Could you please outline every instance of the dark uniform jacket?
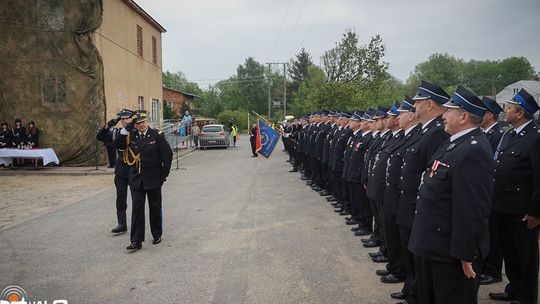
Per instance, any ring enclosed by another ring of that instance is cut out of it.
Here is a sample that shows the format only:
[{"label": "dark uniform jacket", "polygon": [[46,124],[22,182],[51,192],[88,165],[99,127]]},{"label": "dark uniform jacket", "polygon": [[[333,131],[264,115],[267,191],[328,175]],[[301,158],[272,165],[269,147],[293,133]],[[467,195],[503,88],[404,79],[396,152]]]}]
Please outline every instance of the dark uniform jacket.
[{"label": "dark uniform jacket", "polygon": [[38,129],[34,127],[34,132],[33,134],[29,128],[28,132],[26,136],[26,143],[28,144],[32,144],[34,148],[35,147],[39,147],[39,140],[40,134],[39,129]]},{"label": "dark uniform jacket", "polygon": [[339,128],[336,123],[332,125],[330,125],[330,127],[326,135],[323,145],[323,149],[322,160],[321,158],[322,163],[326,165],[329,163],[330,153],[331,144],[333,139]]},{"label": "dark uniform jacket", "polygon": [[495,152],[497,147],[504,132],[500,127],[500,126],[497,122],[489,131],[485,133],[492,147],[493,152]]},{"label": "dark uniform jacket", "polygon": [[513,215],[521,215],[528,214],[536,217],[540,217],[540,135],[537,127],[532,120],[521,132],[512,136],[510,132],[506,132],[499,148],[495,178],[494,195],[494,209],[501,213]]},{"label": "dark uniform jacket", "polygon": [[492,157],[490,144],[481,129],[477,128],[451,142],[445,143],[434,155],[430,163],[419,192],[419,196],[409,244],[409,250],[418,256],[440,261],[454,263],[455,259],[471,262],[476,259],[484,260],[489,251],[489,236],[488,221],[491,210],[491,203],[495,163]]},{"label": "dark uniform jacket", "polygon": [[362,175],[365,168],[364,161],[365,163],[365,154],[373,137],[371,131],[363,136],[361,136],[360,140],[355,142],[353,148],[351,155],[350,162],[347,173],[347,181],[357,183],[361,183],[362,179]]},{"label": "dark uniform jacket", "polygon": [[24,127],[13,127],[11,131],[12,135],[11,137],[12,147],[16,147],[20,144],[24,144],[25,143],[26,133],[26,128]]},{"label": "dark uniform jacket", "polygon": [[380,136],[376,140],[372,141],[372,144],[370,145],[366,160],[366,169],[367,177],[365,185],[367,186],[367,194],[370,199],[375,199],[375,191],[374,187],[369,187],[372,182],[371,180],[374,172],[373,169],[376,162],[378,158],[379,154],[386,145],[388,140],[392,137],[392,133],[389,129],[383,134],[379,133]]},{"label": "dark uniform jacket", "polygon": [[[163,134],[154,129],[148,128],[146,135],[139,135],[139,132],[135,130],[130,133],[128,145],[135,155],[140,153],[140,173],[137,165],[130,166],[129,177],[129,184],[132,188],[142,190],[149,190],[158,188],[162,185],[169,173],[172,161],[172,151]],[[120,135],[115,143],[118,149],[126,149],[127,135]]]},{"label": "dark uniform jacket", "polygon": [[399,186],[401,173],[401,167],[403,163],[403,158],[406,150],[416,137],[421,136],[421,125],[419,124],[410,130],[408,134],[404,135],[389,148],[390,155],[387,162],[386,175],[386,186],[384,194],[383,204],[384,212],[388,214],[397,214],[399,198],[401,190]]},{"label": "dark uniform jacket", "polygon": [[[124,149],[116,148],[116,153],[115,174],[124,178],[128,178],[129,176],[130,167],[124,161]],[[105,126],[96,134],[96,139],[103,142],[113,142],[116,146],[116,141],[120,136],[120,128],[112,128]]]},{"label": "dark uniform jacket", "polygon": [[338,172],[342,172],[344,164],[344,154],[347,143],[352,134],[352,130],[348,127],[344,127],[336,138],[334,138],[335,142],[333,146],[332,154],[333,154],[332,170]]},{"label": "dark uniform jacket", "polygon": [[332,126],[328,123],[322,123],[319,128],[319,130],[315,138],[315,142],[316,158],[320,160],[322,160],[323,156],[323,152],[325,139],[327,134],[331,127]]},{"label": "dark uniform jacket", "polygon": [[392,130],[386,140],[384,140],[380,146],[380,151],[375,157],[373,164],[372,173],[368,182],[368,197],[380,202],[384,200],[385,189],[386,183],[386,177],[387,161],[390,156],[391,152],[391,147],[403,137],[404,131],[402,130],[394,135]]},{"label": "dark uniform jacket", "polygon": [[421,131],[422,135],[411,140],[409,147],[408,147],[403,160],[403,166],[401,170],[400,183],[401,188],[397,218],[397,224],[412,228],[412,223],[414,215],[414,211],[416,206],[417,197],[422,175],[427,168],[432,156],[439,147],[449,138],[448,134],[444,131],[444,127],[441,116],[428,123]]},{"label": "dark uniform jacket", "polygon": [[0,129],[0,148],[10,148],[12,147],[11,142],[11,133],[9,129],[6,130]]},{"label": "dark uniform jacket", "polygon": [[357,130],[356,134],[352,133],[348,140],[344,153],[344,158],[343,160],[344,164],[342,174],[342,179],[347,180],[347,176],[350,165],[350,161],[352,157],[352,153],[356,144],[356,143],[360,141],[362,137],[362,133],[361,130]]}]

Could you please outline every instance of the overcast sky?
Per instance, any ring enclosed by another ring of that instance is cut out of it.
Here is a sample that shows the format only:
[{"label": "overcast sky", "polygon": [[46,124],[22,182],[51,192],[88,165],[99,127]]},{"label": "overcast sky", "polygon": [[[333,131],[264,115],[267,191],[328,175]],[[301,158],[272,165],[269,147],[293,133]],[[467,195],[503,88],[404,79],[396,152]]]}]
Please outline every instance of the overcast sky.
[{"label": "overcast sky", "polygon": [[163,35],[163,71],[183,71],[189,79],[204,86],[235,74],[237,66],[250,56],[261,63],[272,62],[288,62],[303,46],[311,54],[313,62],[320,65],[320,58],[324,51],[331,49],[347,29],[354,29],[358,34],[362,43],[367,44],[373,35],[380,34],[387,49],[384,60],[390,64],[389,69],[392,74],[404,81],[417,64],[426,60],[432,54],[438,52],[450,54],[463,59],[494,60],[514,56],[523,56],[529,59],[536,70],[540,70],[540,0],[455,0],[449,1],[403,0],[221,0],[223,1],[134,0],[167,30]]}]

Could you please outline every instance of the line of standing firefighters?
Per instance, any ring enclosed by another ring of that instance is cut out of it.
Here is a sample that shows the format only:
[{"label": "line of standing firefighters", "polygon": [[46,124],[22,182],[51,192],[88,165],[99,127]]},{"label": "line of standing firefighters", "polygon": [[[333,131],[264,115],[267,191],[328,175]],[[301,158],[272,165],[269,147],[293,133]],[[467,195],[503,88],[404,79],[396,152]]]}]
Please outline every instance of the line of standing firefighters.
[{"label": "line of standing firefighters", "polygon": [[[509,282],[503,292],[489,294],[490,298],[515,303],[538,303],[538,238],[540,218],[540,134],[533,120],[539,106],[531,95],[522,90],[504,104],[504,110],[494,101],[485,97],[481,99],[460,85],[451,97],[437,85],[422,80],[415,97],[394,103],[390,109],[380,108],[354,112],[322,111],[303,116],[287,124],[284,139],[285,148],[289,154],[293,172],[300,171],[302,179],[336,208],[336,212],[345,217],[355,236],[367,236],[361,240],[364,247],[378,247],[379,251],[368,253],[374,262],[387,263],[385,268],[376,271],[383,283],[404,283],[402,290],[389,295],[405,303],[477,303],[478,285],[502,281],[502,258]],[[504,132],[498,122],[499,114],[504,111],[510,129]]]}]

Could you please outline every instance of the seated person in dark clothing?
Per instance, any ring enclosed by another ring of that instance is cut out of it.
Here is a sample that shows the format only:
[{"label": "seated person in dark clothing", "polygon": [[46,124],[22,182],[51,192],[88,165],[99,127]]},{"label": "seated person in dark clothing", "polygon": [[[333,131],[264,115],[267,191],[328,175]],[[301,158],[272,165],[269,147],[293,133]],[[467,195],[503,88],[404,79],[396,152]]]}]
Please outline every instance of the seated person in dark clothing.
[{"label": "seated person in dark clothing", "polygon": [[39,130],[35,125],[34,121],[29,121],[28,124],[28,130],[26,136],[26,143],[29,147],[30,149],[33,148],[39,147],[39,137],[40,135]]},{"label": "seated person in dark clothing", "polygon": [[0,149],[2,148],[6,148],[11,147],[11,133],[8,127],[8,123],[5,121],[3,121],[0,126]]},{"label": "seated person in dark clothing", "polygon": [[22,126],[21,118],[17,118],[15,121],[15,125],[12,129],[12,142],[11,144],[12,148],[22,148],[22,147],[25,143],[26,131],[25,127]]}]

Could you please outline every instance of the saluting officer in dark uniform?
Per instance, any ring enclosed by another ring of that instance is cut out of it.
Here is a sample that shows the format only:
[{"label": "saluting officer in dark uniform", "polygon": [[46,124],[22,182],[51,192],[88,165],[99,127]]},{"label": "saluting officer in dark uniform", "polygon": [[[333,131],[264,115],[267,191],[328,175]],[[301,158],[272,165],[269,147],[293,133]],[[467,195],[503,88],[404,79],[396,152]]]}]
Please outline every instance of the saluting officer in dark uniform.
[{"label": "saluting officer in dark uniform", "polygon": [[[495,210],[492,210],[489,221],[490,233],[490,252],[483,265],[483,270],[480,279],[480,284],[485,285],[502,281],[502,264],[503,260],[498,239],[496,220],[496,214]],[[499,115],[503,110],[497,103],[497,102],[487,97],[483,97],[482,101],[487,109],[486,113],[483,118],[482,127],[492,147],[494,154],[504,132],[500,127],[498,120]]]},{"label": "saluting officer in dark uniform", "polygon": [[505,133],[496,151],[497,164],[495,177],[494,196],[494,208],[497,213],[497,223],[499,235],[499,241],[505,264],[505,272],[509,280],[504,293],[489,293],[490,297],[497,300],[518,300],[512,303],[531,304],[538,303],[538,284],[539,256],[538,245],[540,214],[540,137],[538,128],[534,123],[533,116],[539,109],[537,102],[528,92],[522,89],[505,106],[505,121],[511,124],[514,129]]},{"label": "saluting officer in dark uniform", "polygon": [[166,179],[169,174],[173,155],[172,151],[164,136],[161,132],[150,128],[147,122],[147,115],[144,113],[137,113],[133,120],[135,129],[128,132],[125,128],[120,131],[121,136],[116,141],[117,148],[121,149],[125,149],[124,154],[126,162],[130,165],[129,182],[131,192],[132,202],[131,243],[126,249],[129,250],[137,250],[141,248],[145,237],[145,213],[144,215],[146,195],[148,196],[149,206],[149,215],[151,232],[153,237],[153,244],[159,244],[161,241],[162,229],[162,199],[161,188]]},{"label": "saluting officer in dark uniform", "polygon": [[[116,227],[111,230],[112,233],[123,233],[127,231],[127,221],[126,217],[127,203],[127,196],[129,172],[130,168],[126,163],[123,157],[124,153],[124,149],[116,149],[116,158],[114,183],[116,188],[116,214],[118,223]],[[131,116],[135,113],[133,111],[126,109],[122,109],[117,114],[117,118],[109,120],[101,129],[97,134],[96,139],[103,142],[110,142],[114,143],[120,136],[121,128],[116,128],[115,125],[120,121],[123,128],[132,122]]]},{"label": "saluting officer in dark uniform", "polygon": [[[417,94],[413,97],[416,117],[422,125],[421,136],[416,136],[408,141],[408,147],[404,156],[400,179],[400,194],[396,220],[399,226],[401,242],[407,244],[406,248],[408,248],[409,238],[415,212],[418,193],[422,175],[427,167],[432,156],[435,152],[449,137],[445,131],[442,119],[442,115],[445,109],[442,105],[448,101],[450,97],[443,89],[426,81],[421,81]],[[397,293],[391,296],[398,299],[405,299],[407,303],[416,303],[415,293],[416,291],[415,273],[407,273],[410,288],[407,295]],[[410,256],[409,259],[405,258],[405,262],[415,259]]]},{"label": "saluting officer in dark uniform", "polygon": [[418,283],[419,303],[458,303],[462,304],[477,303],[478,282],[482,262],[489,252],[489,233],[488,222],[491,206],[495,163],[492,157],[490,144],[485,135],[479,127],[486,110],[481,100],[465,88],[459,85],[449,102],[445,104],[448,109],[443,116],[446,132],[451,135],[450,139],[435,152],[423,177],[416,209],[409,246],[410,250],[420,258],[420,271],[418,275]]},{"label": "saluting officer in dark uniform", "polygon": [[0,126],[0,149],[3,148],[7,148],[11,147],[11,133],[9,129],[8,128],[8,123],[5,121],[3,121]]}]

